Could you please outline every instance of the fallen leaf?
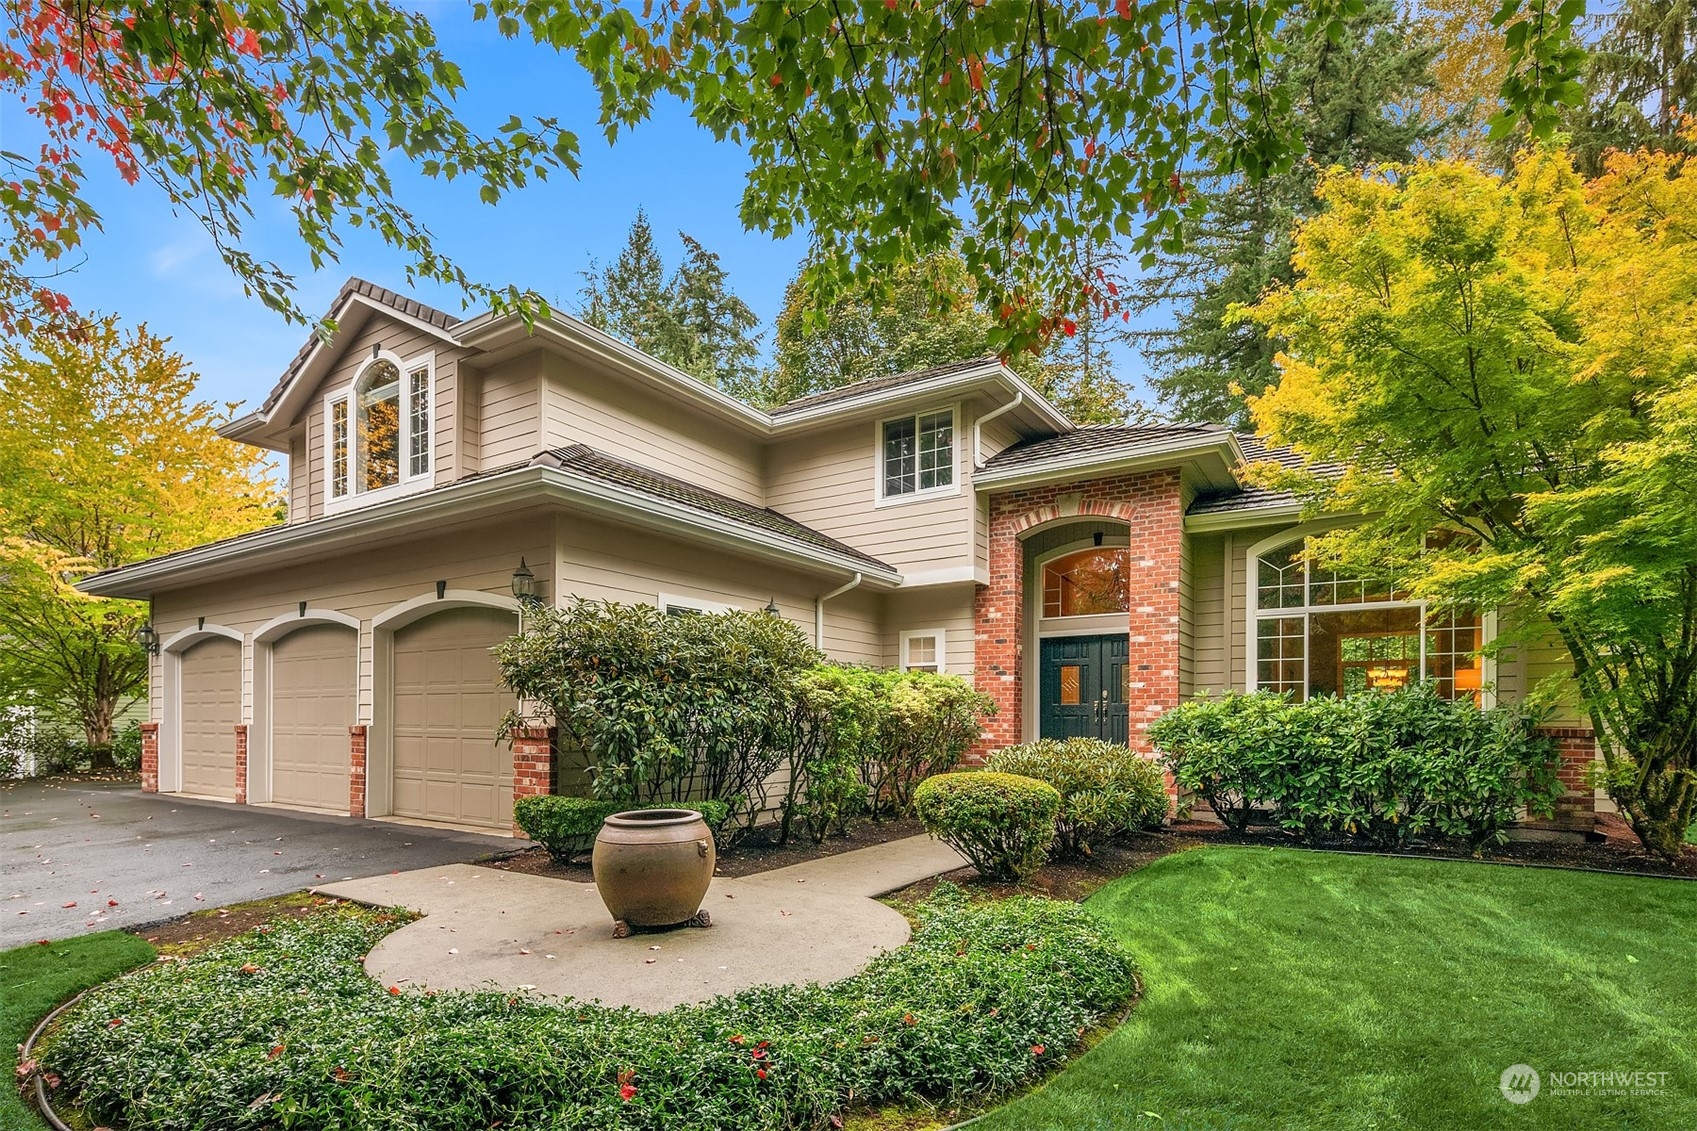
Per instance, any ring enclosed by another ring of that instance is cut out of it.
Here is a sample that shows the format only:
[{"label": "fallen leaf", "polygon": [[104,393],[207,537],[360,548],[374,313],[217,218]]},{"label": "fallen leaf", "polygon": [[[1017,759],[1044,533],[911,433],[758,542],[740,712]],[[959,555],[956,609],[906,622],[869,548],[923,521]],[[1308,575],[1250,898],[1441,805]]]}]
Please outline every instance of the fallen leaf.
[{"label": "fallen leaf", "polygon": [[77,906],[77,902],[73,900],[67,902],[62,905],[63,908],[74,908]]}]

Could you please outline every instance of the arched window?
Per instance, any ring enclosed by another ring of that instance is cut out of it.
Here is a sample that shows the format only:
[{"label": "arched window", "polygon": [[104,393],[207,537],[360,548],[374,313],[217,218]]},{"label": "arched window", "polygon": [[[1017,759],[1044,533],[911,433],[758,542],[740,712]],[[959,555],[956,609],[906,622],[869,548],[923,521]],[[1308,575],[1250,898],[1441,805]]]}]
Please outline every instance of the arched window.
[{"label": "arched window", "polygon": [[1050,561],[1043,568],[1043,617],[1048,618],[1129,612],[1129,552],[1124,549],[1093,548],[1073,553]]},{"label": "arched window", "polygon": [[390,357],[380,355],[367,363],[350,388],[327,399],[328,496],[333,501],[392,488],[410,490],[427,486],[431,483],[432,369],[430,357],[400,365]]},{"label": "arched window", "polygon": [[1254,687],[1292,692],[1299,698],[1325,694],[1342,696],[1371,690],[1391,691],[1417,679],[1434,680],[1441,695],[1479,700],[1482,689],[1482,618],[1472,612],[1429,612],[1423,602],[1409,600],[1391,584],[1312,569],[1300,543],[1264,553],[1255,560]]}]

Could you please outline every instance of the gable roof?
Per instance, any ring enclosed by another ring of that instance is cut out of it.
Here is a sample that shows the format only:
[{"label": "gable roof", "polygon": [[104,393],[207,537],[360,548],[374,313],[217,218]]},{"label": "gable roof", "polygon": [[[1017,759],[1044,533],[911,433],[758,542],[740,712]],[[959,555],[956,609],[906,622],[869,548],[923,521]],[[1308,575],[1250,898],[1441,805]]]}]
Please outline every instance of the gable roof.
[{"label": "gable roof", "polygon": [[895,567],[769,508],[763,508],[598,451],[584,444],[544,450],[531,462],[535,465],[576,472],[637,494],[664,501],[757,530],[860,561],[871,568],[895,573]]},{"label": "gable roof", "polygon": [[1021,469],[1053,462],[1078,458],[1111,460],[1119,456],[1137,454],[1160,442],[1201,436],[1222,437],[1226,431],[1222,426],[1208,423],[1173,423],[1123,426],[1083,426],[1072,432],[1020,442],[1002,450],[985,462],[983,471],[1000,471]]},{"label": "gable roof", "polygon": [[[459,319],[411,298],[357,277],[350,277],[338,293],[323,320],[335,319],[351,298],[360,298],[396,313],[445,331],[459,324]],[[261,404],[260,412],[268,414],[276,405],[316,351],[327,343],[315,331],[302,346]]]}]

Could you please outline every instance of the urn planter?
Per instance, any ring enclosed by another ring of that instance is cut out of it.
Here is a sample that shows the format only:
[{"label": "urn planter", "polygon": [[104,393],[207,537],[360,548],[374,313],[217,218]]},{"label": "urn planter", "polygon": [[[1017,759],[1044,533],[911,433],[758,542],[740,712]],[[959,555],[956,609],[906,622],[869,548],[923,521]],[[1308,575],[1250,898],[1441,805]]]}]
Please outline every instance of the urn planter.
[{"label": "urn planter", "polygon": [[607,817],[596,839],[592,855],[593,876],[599,893],[615,920],[614,937],[625,937],[634,929],[656,929],[677,926],[711,926],[710,914],[700,908],[714,872],[716,853],[713,836],[700,814],[687,809],[649,809],[623,812]]}]

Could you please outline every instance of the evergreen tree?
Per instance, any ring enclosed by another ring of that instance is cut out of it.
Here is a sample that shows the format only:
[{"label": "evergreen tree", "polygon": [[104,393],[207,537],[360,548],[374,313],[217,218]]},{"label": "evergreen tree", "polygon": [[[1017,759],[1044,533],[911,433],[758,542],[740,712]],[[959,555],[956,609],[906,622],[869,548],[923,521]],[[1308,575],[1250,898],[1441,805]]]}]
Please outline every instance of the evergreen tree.
[{"label": "evergreen tree", "polygon": [[718,257],[685,232],[678,233],[684,245],[684,260],[669,278],[645,213],[639,209],[617,260],[603,269],[591,261],[580,296],[579,316],[584,322],[704,381],[742,396],[755,386],[760,340],[756,315],[728,288],[728,279]]},{"label": "evergreen tree", "polygon": [[1601,175],[1608,150],[1658,149],[1670,152],[1692,152],[1697,146],[1686,123],[1697,110],[1697,0],[1623,0],[1616,10],[1599,18],[1600,34],[1587,60],[1584,81],[1586,99],[1567,119],[1571,153],[1582,172],[1589,176]]},{"label": "evergreen tree", "polygon": [[[955,252],[944,252],[893,269],[875,285],[851,290],[821,311],[814,305],[799,275],[787,288],[785,304],[775,323],[776,367],[767,373],[757,400],[774,405],[864,379],[968,360],[991,354],[995,318],[977,303],[975,284],[963,259]],[[1116,379],[1108,352],[1110,337],[1098,326],[1079,323],[1071,335],[1058,335],[1043,354],[1021,353],[1008,358],[1010,366],[1077,423],[1113,423],[1125,419],[1132,406],[1127,389]]]},{"label": "evergreen tree", "polygon": [[1348,20],[1336,43],[1319,34],[1297,42],[1280,64],[1281,77],[1297,95],[1293,107],[1308,156],[1288,173],[1259,180],[1235,176],[1205,178],[1206,214],[1190,234],[1183,252],[1165,257],[1134,286],[1128,305],[1138,313],[1169,306],[1176,308],[1171,326],[1128,333],[1151,361],[1152,382],[1164,410],[1173,417],[1248,426],[1240,390],[1258,391],[1276,379],[1272,363],[1277,346],[1249,324],[1226,322],[1226,313],[1236,304],[1252,303],[1272,284],[1290,280],[1291,235],[1297,222],[1317,212],[1315,189],[1320,172],[1333,165],[1359,169],[1377,163],[1407,161],[1442,133],[1447,123],[1428,120],[1408,107],[1432,85],[1427,70],[1433,48],[1420,42],[1389,0],[1370,0],[1364,11]]}]

